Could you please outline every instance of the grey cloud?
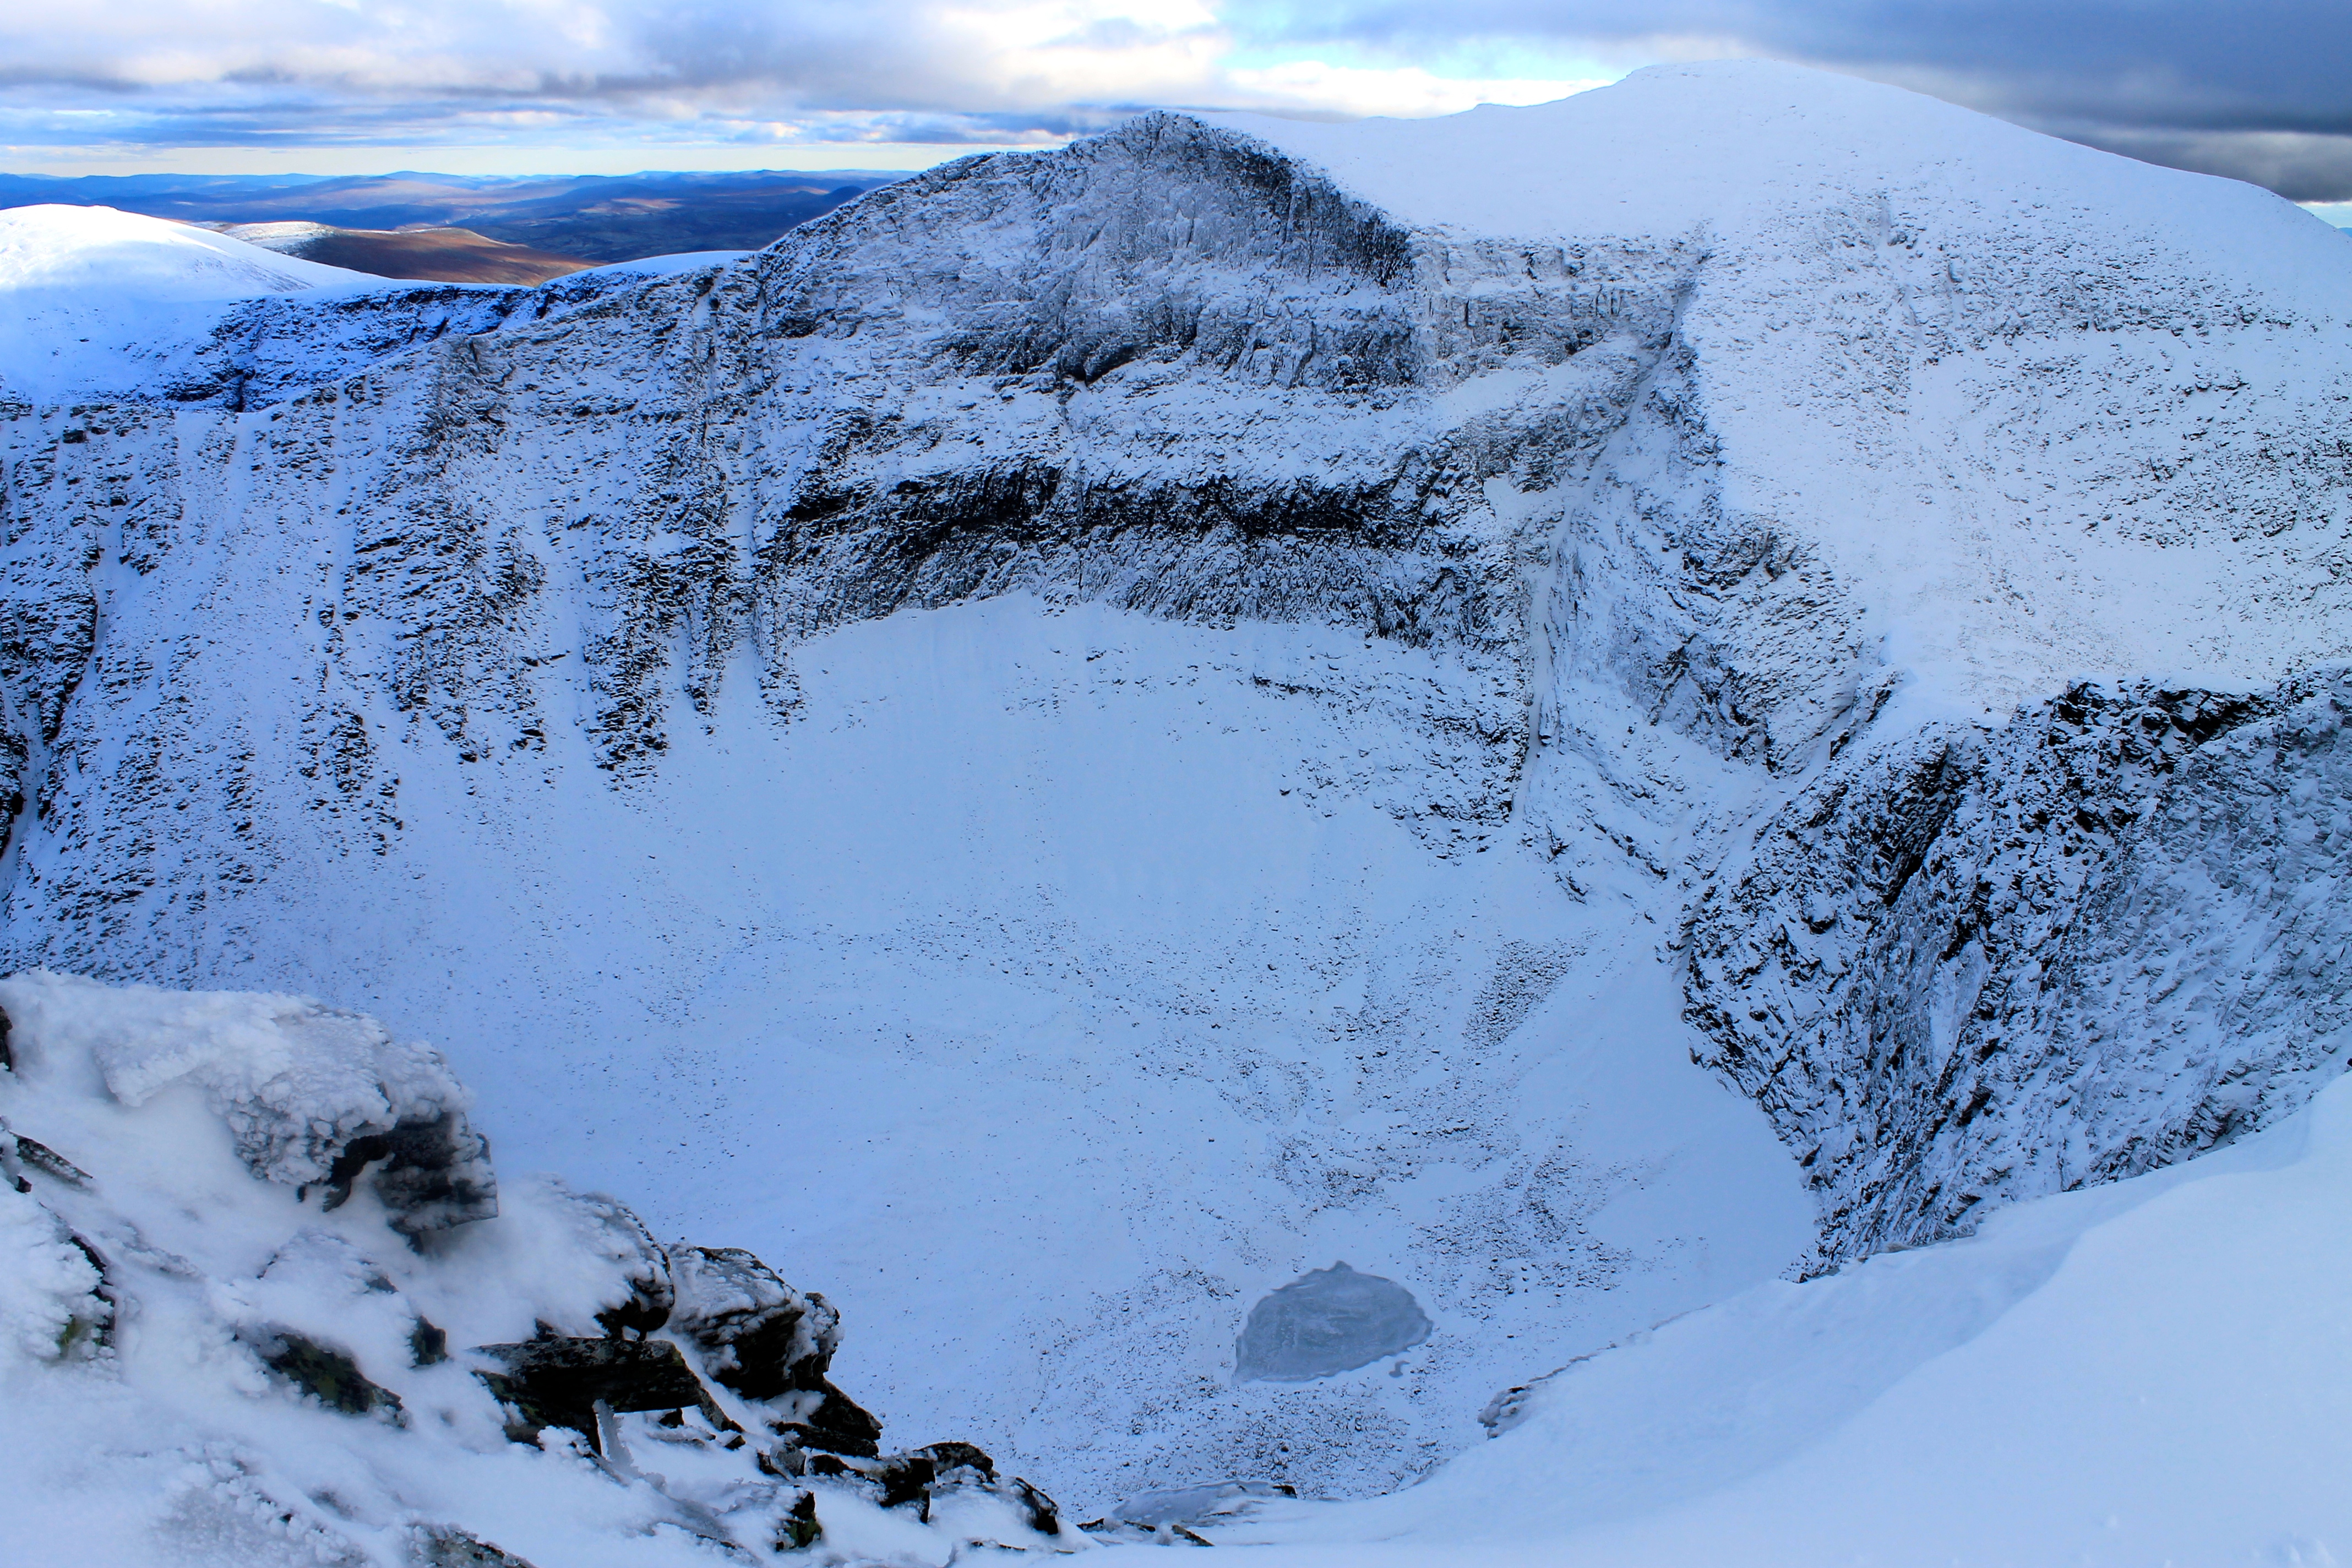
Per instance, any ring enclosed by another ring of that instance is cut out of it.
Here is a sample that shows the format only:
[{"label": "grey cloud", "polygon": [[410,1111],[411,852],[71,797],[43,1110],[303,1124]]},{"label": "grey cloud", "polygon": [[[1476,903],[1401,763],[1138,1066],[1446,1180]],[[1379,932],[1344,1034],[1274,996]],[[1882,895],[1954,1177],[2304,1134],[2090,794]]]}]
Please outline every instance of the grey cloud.
[{"label": "grey cloud", "polygon": [[[0,21],[0,142],[225,145],[675,137],[959,142],[1030,142],[1097,128],[1119,110],[1148,106],[1107,85],[1082,102],[1051,101],[1025,70],[982,69],[940,26],[933,0],[594,0],[609,25],[596,43],[541,28],[501,0],[415,0],[396,27],[370,9],[250,0],[195,18],[173,0],[118,0],[108,27],[69,27],[20,9]],[[2307,0],[1223,0],[1221,22],[1247,48],[1334,45],[1403,65],[1494,45],[1548,45],[1622,63],[1711,54],[1766,54],[1888,80],[2132,156],[2261,182],[2299,200],[2352,199],[2352,3]],[[1079,12],[1071,36],[1030,53],[1150,51],[1171,35],[1130,18]],[[218,65],[167,85],[138,85],[141,49]],[[1187,89],[1216,101],[1213,70]]]},{"label": "grey cloud", "polygon": [[2147,162],[2239,179],[2265,186],[2292,200],[2302,202],[2338,202],[2352,200],[2352,137],[2261,132],[2153,132],[2095,127],[2078,130],[2072,139]]},{"label": "grey cloud", "polygon": [[1261,43],[1346,41],[1402,53],[1468,39],[1537,40],[1652,58],[1693,53],[1764,54],[1906,85],[2041,129],[2152,161],[2260,181],[2300,200],[2352,199],[2352,5],[2336,0],[1316,0],[1242,4],[1232,18]]}]

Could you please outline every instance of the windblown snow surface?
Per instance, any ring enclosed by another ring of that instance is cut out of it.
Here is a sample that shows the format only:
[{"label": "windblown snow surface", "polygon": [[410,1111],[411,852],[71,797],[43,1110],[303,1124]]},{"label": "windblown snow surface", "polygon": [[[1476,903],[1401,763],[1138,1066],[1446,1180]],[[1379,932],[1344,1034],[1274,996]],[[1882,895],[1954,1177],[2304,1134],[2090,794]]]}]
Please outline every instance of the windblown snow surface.
[{"label": "windblown snow surface", "polygon": [[[840,1375],[900,1444],[971,1440],[1090,1519],[1113,1508],[1281,1562],[2325,1562],[2347,1548],[2340,1296],[2346,709],[2352,706],[2352,254],[2324,223],[2259,190],[2094,153],[1895,90],[1774,66],[1664,67],[1555,105],[1346,127],[1152,115],[1059,153],[971,158],[872,194],[751,257],[536,289],[257,294],[142,363],[0,356],[7,966],[324,998],[446,1054],[509,1184],[541,1168],[624,1196],[658,1234],[751,1249],[840,1309]],[[1432,1331],[1396,1357],[1319,1379],[1234,1381],[1236,1342],[1258,1301],[1339,1262],[1408,1290]],[[244,1442],[240,1486],[379,1556],[427,1515],[497,1537],[448,1485],[374,1469],[378,1534],[338,1527],[299,1483],[253,1480],[289,1436],[202,1414],[90,1451],[174,1455]],[[715,1547],[605,1500],[612,1527],[540,1563],[701,1561]],[[492,1460],[566,1521],[583,1458]],[[61,1371],[25,1364],[8,1386],[51,1411]],[[53,1492],[107,1497],[102,1458]]]}]

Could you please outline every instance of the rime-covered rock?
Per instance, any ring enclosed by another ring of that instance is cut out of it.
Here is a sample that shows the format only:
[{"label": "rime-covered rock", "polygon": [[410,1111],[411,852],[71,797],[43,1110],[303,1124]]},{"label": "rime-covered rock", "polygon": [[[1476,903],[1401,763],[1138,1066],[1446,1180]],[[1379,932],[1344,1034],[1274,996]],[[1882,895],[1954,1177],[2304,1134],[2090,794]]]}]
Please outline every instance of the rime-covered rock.
[{"label": "rime-covered rock", "polygon": [[78,1031],[92,983],[61,975],[32,973],[0,981],[0,1000],[16,1022],[19,1048],[28,1028],[87,1047],[112,1096],[135,1108],[173,1084],[193,1084],[228,1124],[241,1157],[258,1177],[299,1189],[320,1189],[328,1210],[341,1205],[364,1175],[404,1234],[416,1236],[496,1214],[496,1185],[485,1142],[465,1121],[469,1099],[431,1046],[396,1040],[374,1020],[292,996],[145,993],[153,1005],[149,1017],[132,1026],[112,1013],[104,1037],[86,1039]]},{"label": "rime-covered rock", "polygon": [[[663,1255],[625,1205],[541,1177],[515,1182],[506,1211],[416,1236],[401,1210],[254,1178],[254,1105],[297,1102],[270,1086],[289,1076],[311,1093],[359,1080],[352,1054],[317,1051],[310,1007],[269,995],[179,994],[32,975],[0,981],[15,1017],[16,1066],[0,1078],[0,1148],[12,1149],[25,1184],[0,1184],[0,1413],[6,1415],[11,1509],[33,1497],[104,1495],[118,1505],[80,1562],[216,1561],[260,1565],[397,1563],[421,1568],[529,1568],[515,1543],[543,1563],[585,1540],[601,1551],[667,1532],[697,1554],[796,1550],[826,1539],[850,1562],[919,1550],[941,1562],[972,1540],[1069,1551],[1051,1500],[1024,1481],[1002,1479],[978,1447],[946,1443],[873,1462],[880,1426],[824,1377],[840,1330],[820,1298],[792,1292],[746,1252],[680,1247],[696,1355],[737,1347],[733,1368],[814,1384],[732,1407],[769,1428],[740,1423],[666,1328],[674,1295]],[[364,1017],[332,1015],[329,1041],[380,1045],[386,1037]],[[862,1470],[800,1438],[834,1441]],[[885,1509],[877,1477],[907,1494]],[[454,1104],[464,1093],[445,1073],[436,1082]]]},{"label": "rime-covered rock", "polygon": [[1696,904],[1687,938],[1690,1014],[1709,1041],[1702,1058],[1757,1098],[1800,1155],[1824,1205],[1823,1258],[1832,1261],[1960,1233],[2002,1203],[2128,1175],[2200,1152],[2293,1111],[2352,1061],[2352,1007],[2337,977],[2352,932],[2345,801],[2352,791],[2352,679],[2332,671],[2265,691],[2221,693],[2149,684],[2077,687],[1996,730],[1939,729],[1836,765],[1760,828],[1752,846]]},{"label": "rime-covered rock", "polygon": [[737,1248],[710,1248],[677,1244],[666,1252],[678,1301],[670,1323],[674,1333],[696,1346],[710,1377],[750,1400],[771,1400],[788,1391],[821,1391],[839,1341],[839,1314],[821,1295],[797,1292],[751,1253]]}]

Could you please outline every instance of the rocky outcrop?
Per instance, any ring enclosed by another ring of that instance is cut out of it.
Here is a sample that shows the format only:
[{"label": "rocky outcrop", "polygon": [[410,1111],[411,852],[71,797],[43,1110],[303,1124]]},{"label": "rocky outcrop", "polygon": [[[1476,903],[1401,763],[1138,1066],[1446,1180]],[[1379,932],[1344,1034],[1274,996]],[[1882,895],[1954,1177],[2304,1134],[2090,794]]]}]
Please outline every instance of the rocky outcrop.
[{"label": "rocky outcrop", "polygon": [[672,1324],[675,1332],[697,1346],[709,1376],[748,1399],[771,1400],[790,1392],[825,1391],[825,1377],[839,1342],[839,1313],[820,1295],[797,1292],[751,1253],[737,1248],[709,1248],[677,1244],[666,1253],[679,1304]]},{"label": "rocky outcrop", "polygon": [[718,1408],[674,1342],[553,1337],[522,1343],[484,1345],[473,1352],[496,1365],[480,1374],[485,1384],[513,1414],[505,1430],[513,1441],[535,1444],[545,1427],[561,1426],[579,1434],[593,1452],[603,1453],[598,1406],[611,1413],[698,1409],[721,1431],[736,1426]]},{"label": "rocky outcrop", "polygon": [[[364,1176],[401,1232],[415,1237],[497,1214],[497,1191],[485,1142],[465,1121],[469,1099],[432,1047],[396,1040],[374,1020],[289,996],[238,996],[223,1005],[175,998],[163,1004],[170,1018],[147,1034],[85,1042],[115,1100],[136,1107],[174,1084],[197,1088],[233,1131],[239,1156],[257,1177],[305,1192],[320,1189],[329,1212],[341,1205]],[[99,987],[73,977],[37,973],[0,982],[0,998],[16,1022],[68,1039],[78,1003]],[[273,1043],[266,1054],[251,1048],[257,1037]]]},{"label": "rocky outcrop", "polygon": [[822,1453],[808,1456],[793,1473],[833,1478],[856,1483],[882,1508],[910,1507],[920,1521],[929,1522],[935,1504],[961,1494],[978,1494],[1012,1504],[1024,1528],[1042,1537],[1057,1538],[1065,1534],[1058,1507],[1050,1497],[1020,1478],[1001,1479],[990,1456],[972,1445],[949,1441],[884,1458],[866,1458]]},{"label": "rocky outcrop", "polygon": [[[793,650],[813,634],[904,608],[1013,592],[1106,601],[1161,616],[1338,620],[1408,643],[1468,649],[1510,673],[1493,702],[1443,718],[1502,782],[1526,749],[1525,705],[1515,689],[1527,617],[1521,542],[1487,489],[1570,486],[1641,395],[1698,253],[1683,244],[1524,244],[1410,231],[1273,149],[1172,115],[1049,156],[968,159],[831,214],[747,261],[496,312],[468,297],[447,304],[446,328],[339,359],[318,342],[342,308],[257,302],[238,320],[241,391],[86,404],[0,419],[0,527],[20,548],[0,597],[0,759],[45,833],[111,848],[101,866],[29,862],[10,896],[61,916],[71,951],[50,958],[170,973],[152,919],[269,884],[291,858],[382,853],[404,831],[392,743],[431,737],[455,762],[509,765],[543,752],[552,714],[579,710],[601,764],[617,780],[656,771],[677,726],[713,713],[730,668],[755,673],[753,700],[787,719],[796,710]],[[100,563],[121,559],[146,580],[150,600],[231,598],[316,693],[294,725],[221,750],[211,742],[235,693],[205,689],[218,648],[100,614]],[[199,754],[256,810],[155,824]],[[264,582],[231,589],[219,574],[239,533],[266,525],[274,552],[292,552]],[[1499,374],[1516,389],[1461,415],[1442,401],[1449,389]],[[1472,792],[1480,823],[1508,815],[1507,787]],[[258,368],[276,355],[313,378],[299,384]],[[286,815],[276,781],[299,778],[304,805]],[[144,739],[119,753],[123,702]]]},{"label": "rocky outcrop", "polygon": [[2352,842],[2342,805],[2352,784],[2352,680],[2338,671],[2248,694],[2146,685],[2076,687],[1997,730],[1938,729],[1833,768],[1772,818],[1694,908],[1686,935],[1690,1016],[1709,1042],[1700,1058],[1759,1100],[1800,1157],[1822,1204],[1824,1263],[1961,1233],[2001,1203],[2133,1174],[2211,1148],[2293,1110],[2352,1059],[2352,1007],[2335,976],[2352,934],[2352,895],[2341,869]]},{"label": "rocky outcrop", "polygon": [[[933,1526],[941,1553],[973,1539],[1038,1551],[1078,1548],[1050,1498],[966,1443],[882,1455],[881,1424],[828,1380],[841,1332],[838,1313],[739,1248],[658,1246],[625,1204],[542,1178],[514,1184],[508,1207],[417,1231],[396,1196],[362,1215],[319,1182],[298,1184],[352,1109],[397,1102],[425,1081],[452,1108],[465,1096],[428,1047],[394,1047],[371,1019],[326,1012],[299,998],[118,989],[36,974],[1,980],[17,1056],[0,1084],[10,1114],[68,1133],[97,1173],[0,1123],[0,1342],[14,1401],[47,1385],[22,1382],[67,1362],[110,1389],[106,1407],[136,1410],[167,1466],[180,1433],[213,1406],[236,1408],[239,1452],[273,1451],[269,1476],[237,1459],[180,1474],[192,1538],[215,1539],[215,1516],[262,1519],[269,1534],[316,1540],[318,1560],[484,1568],[524,1561],[453,1522],[388,1526],[373,1556],[350,1538],[360,1512],[414,1521],[417,1502],[356,1501],[284,1480],[345,1442],[396,1444],[404,1476],[450,1503],[479,1497],[458,1479],[502,1433],[514,1446],[495,1486],[576,1485],[579,1463],[640,1499],[646,1530],[670,1525],[721,1552],[802,1550],[845,1519],[855,1561],[869,1531]],[[478,1343],[452,1354],[446,1321],[535,1324],[533,1337]],[[632,1458],[657,1446],[694,1451],[689,1481],[675,1487]],[[199,1088],[215,1117],[208,1127],[194,1098],[163,1093],[173,1083]],[[310,1144],[286,1136],[284,1121],[306,1107]],[[257,1269],[251,1256],[276,1226],[281,1234]],[[127,1342],[112,1331],[125,1319],[142,1326]]]}]

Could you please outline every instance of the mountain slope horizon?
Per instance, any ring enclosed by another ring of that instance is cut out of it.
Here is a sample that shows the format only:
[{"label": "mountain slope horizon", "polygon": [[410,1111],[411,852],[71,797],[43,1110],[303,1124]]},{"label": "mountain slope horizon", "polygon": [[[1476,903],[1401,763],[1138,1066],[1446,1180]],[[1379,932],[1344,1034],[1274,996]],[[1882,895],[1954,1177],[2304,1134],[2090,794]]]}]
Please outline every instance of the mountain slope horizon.
[{"label": "mountain slope horizon", "polygon": [[536,248],[595,265],[686,252],[760,248],[790,229],[864,192],[903,177],[893,172],[842,170],[819,172],[646,173],[624,176],[465,176],[404,171],[378,176],[147,175],[56,177],[0,174],[0,207],[49,204],[100,206],[212,226],[293,222],[362,230],[462,226],[499,243]]}]

